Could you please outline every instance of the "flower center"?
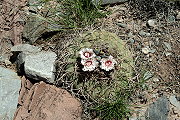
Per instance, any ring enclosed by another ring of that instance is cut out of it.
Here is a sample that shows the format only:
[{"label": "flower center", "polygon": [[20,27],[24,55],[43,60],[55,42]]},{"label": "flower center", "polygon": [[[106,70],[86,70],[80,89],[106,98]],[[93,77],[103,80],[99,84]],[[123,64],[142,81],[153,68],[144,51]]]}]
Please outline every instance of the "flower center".
[{"label": "flower center", "polygon": [[86,61],[85,66],[91,66],[93,62],[89,60],[90,61]]},{"label": "flower center", "polygon": [[112,65],[112,61],[111,60],[107,60],[105,63],[106,66],[111,66]]},{"label": "flower center", "polygon": [[83,55],[87,58],[91,57],[92,55],[93,54],[89,52],[85,52]]}]

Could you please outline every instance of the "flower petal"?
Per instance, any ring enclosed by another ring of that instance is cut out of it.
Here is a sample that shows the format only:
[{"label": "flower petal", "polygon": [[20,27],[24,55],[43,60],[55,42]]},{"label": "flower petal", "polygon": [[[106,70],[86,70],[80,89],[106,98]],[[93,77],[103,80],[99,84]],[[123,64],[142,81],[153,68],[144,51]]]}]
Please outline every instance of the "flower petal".
[{"label": "flower petal", "polygon": [[83,59],[81,60],[81,64],[84,66],[82,70],[85,71],[93,71],[98,65],[98,63],[95,58],[90,58],[92,59]]},{"label": "flower petal", "polygon": [[100,62],[101,62],[100,68],[104,70],[109,71],[113,69],[114,69],[114,65],[118,63],[112,58],[114,57],[110,56],[107,58],[102,58]]},{"label": "flower petal", "polygon": [[93,49],[88,48],[84,48],[80,50],[79,53],[81,58],[84,59],[94,58],[96,56],[94,52],[93,53]]}]

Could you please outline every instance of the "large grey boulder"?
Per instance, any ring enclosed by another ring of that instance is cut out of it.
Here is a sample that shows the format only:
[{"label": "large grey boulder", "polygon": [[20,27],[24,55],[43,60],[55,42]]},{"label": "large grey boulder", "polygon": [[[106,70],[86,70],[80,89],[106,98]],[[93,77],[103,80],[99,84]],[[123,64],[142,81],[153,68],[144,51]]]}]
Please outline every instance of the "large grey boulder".
[{"label": "large grey boulder", "polygon": [[15,57],[15,63],[17,64],[18,72],[23,73],[21,72],[25,72],[26,76],[32,79],[36,80],[43,81],[51,83],[53,83],[55,78],[54,71],[55,73],[55,68],[54,64],[56,59],[56,54],[53,52],[51,52],[41,51],[41,48],[32,45],[26,44],[21,44],[12,47],[11,50],[13,53]]},{"label": "large grey boulder", "polygon": [[168,97],[162,96],[164,97],[159,98],[157,101],[150,105],[147,111],[146,112],[145,116],[146,120],[168,120],[167,116],[168,118],[169,108],[169,102],[167,98]]},{"label": "large grey boulder", "polygon": [[15,60],[16,65],[17,63],[17,68],[18,72],[23,72],[20,70],[24,69],[24,66],[23,65],[25,61],[26,56],[30,55],[31,54],[36,53],[41,51],[41,49],[42,48],[31,45],[27,44],[18,44],[20,45],[16,45],[11,48],[11,52],[13,53],[13,56]]},{"label": "large grey boulder", "polygon": [[103,5],[109,4],[120,3],[127,2],[129,0],[91,0],[97,3],[100,2],[102,6]]},{"label": "large grey boulder", "polygon": [[1,67],[0,68],[0,120],[12,120],[15,112],[17,108],[18,101],[19,91],[21,87],[21,80],[17,75],[16,73],[11,70]]},{"label": "large grey boulder", "polygon": [[53,83],[55,78],[54,71],[55,73],[55,62],[57,55],[53,52],[44,51],[40,52],[26,56],[25,61],[24,68],[26,76],[35,80],[41,80],[46,82]]}]

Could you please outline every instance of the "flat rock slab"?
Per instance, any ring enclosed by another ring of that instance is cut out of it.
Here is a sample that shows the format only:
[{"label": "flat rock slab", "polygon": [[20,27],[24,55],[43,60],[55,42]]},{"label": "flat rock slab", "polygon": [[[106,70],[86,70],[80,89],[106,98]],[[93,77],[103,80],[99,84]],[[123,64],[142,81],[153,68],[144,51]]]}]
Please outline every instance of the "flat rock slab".
[{"label": "flat rock slab", "polygon": [[[63,28],[60,25],[48,22],[47,23],[47,19],[52,19],[49,17],[43,17],[43,15],[37,14],[32,13],[28,12],[26,20],[26,23],[23,30],[23,37],[29,41],[30,43],[34,43],[38,38],[42,37],[43,34],[54,31],[58,31],[59,30]],[[47,9],[48,12],[47,13],[48,15],[49,12],[52,13]],[[34,7],[35,9],[37,8],[35,7]],[[34,4],[33,6],[35,6]],[[31,7],[32,9],[32,6]]]},{"label": "flat rock slab", "polygon": [[12,120],[15,112],[17,108],[18,102],[19,91],[21,87],[21,80],[17,75],[16,73],[9,69],[8,69],[1,67],[0,68],[0,120]]},{"label": "flat rock slab", "polygon": [[155,102],[149,106],[148,110],[146,112],[145,116],[146,120],[165,120],[169,119],[166,117],[168,117],[169,109],[169,102],[167,98],[166,97],[162,97],[160,98]]},{"label": "flat rock slab", "polygon": [[[80,102],[70,95],[66,90],[59,88],[56,87],[52,85],[47,84],[43,82],[41,82],[33,85],[28,92],[26,96],[24,96],[22,92],[26,92],[23,90],[21,90],[20,95],[21,98],[19,98],[21,106],[17,109],[14,119],[15,120],[80,120],[82,111]],[[25,84],[29,82],[23,82],[25,85],[26,86],[22,85],[22,89],[28,85]]]},{"label": "flat rock slab", "polygon": [[11,51],[14,52],[19,52],[32,53],[40,52],[42,50],[40,49],[42,48],[38,47],[28,44],[18,44],[20,45],[16,45],[12,47],[11,46]]},{"label": "flat rock slab", "polygon": [[53,52],[44,51],[40,52],[26,56],[25,61],[24,68],[26,76],[35,80],[41,80],[46,82],[53,83],[55,78],[54,71],[55,73],[55,62],[57,55]]},{"label": "flat rock slab", "polygon": [[27,18],[26,23],[24,27],[23,33],[23,37],[30,41],[30,43],[34,43],[38,38],[40,38],[43,33],[47,32],[46,28],[47,26],[47,22],[43,21],[45,20],[39,19],[42,17],[32,13],[29,13]]}]

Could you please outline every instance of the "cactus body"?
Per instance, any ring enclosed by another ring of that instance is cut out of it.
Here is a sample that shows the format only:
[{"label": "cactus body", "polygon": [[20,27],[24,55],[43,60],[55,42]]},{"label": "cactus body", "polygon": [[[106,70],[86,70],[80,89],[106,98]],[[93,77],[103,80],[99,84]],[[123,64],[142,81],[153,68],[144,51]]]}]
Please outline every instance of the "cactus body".
[{"label": "cactus body", "polygon": [[[67,48],[68,58],[66,58],[68,62],[68,67],[65,68],[65,72],[73,73],[71,74],[66,74],[72,76],[67,77],[73,84],[75,88],[80,90],[81,94],[88,97],[93,100],[100,102],[106,101],[111,102],[114,100],[117,93],[122,91],[123,89],[127,87],[129,79],[132,78],[133,70],[132,71],[133,64],[133,60],[131,52],[130,52],[126,46],[124,41],[120,39],[119,38],[118,36],[113,33],[101,30],[102,31],[93,31],[80,35],[80,37],[76,39],[69,44]],[[98,69],[91,72],[85,72],[81,70],[81,66],[78,64],[80,63],[79,52],[81,48],[89,48],[93,49],[96,54],[103,56],[107,56],[112,55],[117,62],[116,66],[114,70],[109,72]]]}]

